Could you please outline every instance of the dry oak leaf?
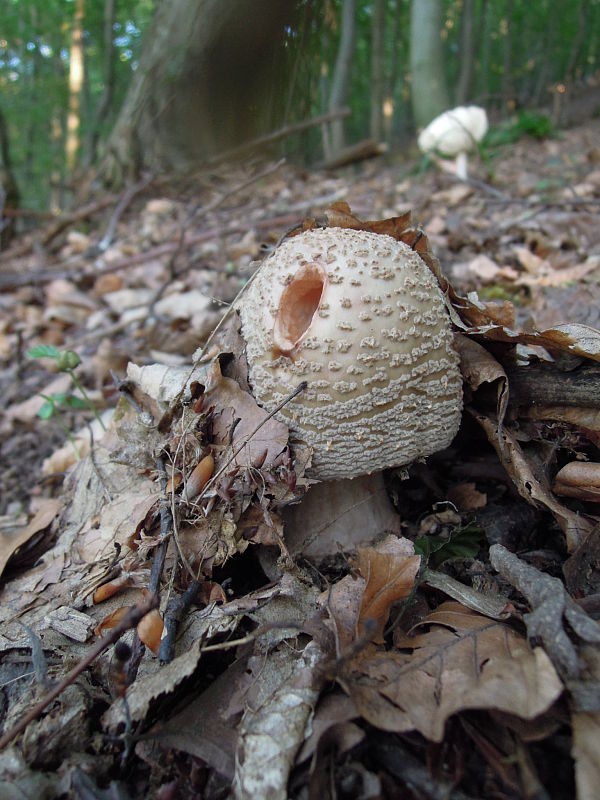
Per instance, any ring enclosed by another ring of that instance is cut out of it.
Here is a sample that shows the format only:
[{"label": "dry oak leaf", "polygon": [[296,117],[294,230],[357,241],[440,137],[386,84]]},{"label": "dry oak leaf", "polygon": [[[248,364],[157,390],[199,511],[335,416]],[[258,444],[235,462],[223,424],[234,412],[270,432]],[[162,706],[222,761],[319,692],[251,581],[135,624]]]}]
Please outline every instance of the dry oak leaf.
[{"label": "dry oak leaf", "polygon": [[60,511],[63,505],[61,500],[48,498],[41,505],[39,509],[28,525],[23,528],[11,531],[2,532],[0,536],[0,576],[2,575],[7,563],[16,550],[27,542],[32,536],[48,527]]},{"label": "dry oak leaf", "polygon": [[389,617],[390,609],[392,604],[407,597],[412,591],[422,558],[414,553],[414,545],[409,540],[393,536],[389,536],[375,547],[358,549],[357,564],[360,573],[367,582],[363,592],[358,624],[359,633],[361,633],[367,620],[374,620],[376,624],[373,635],[369,637],[372,641],[383,643],[383,632]]},{"label": "dry oak leaf", "polygon": [[417,730],[429,740],[439,742],[443,740],[445,722],[452,714],[469,709],[493,709],[508,712],[525,719],[531,719],[546,711],[561,694],[563,687],[549,658],[541,648],[531,648],[526,639],[506,624],[488,619],[455,602],[445,602],[415,627],[428,626],[429,630],[400,640],[398,645],[404,652],[358,653],[343,676],[342,682],[362,717],[380,729],[398,732]]}]

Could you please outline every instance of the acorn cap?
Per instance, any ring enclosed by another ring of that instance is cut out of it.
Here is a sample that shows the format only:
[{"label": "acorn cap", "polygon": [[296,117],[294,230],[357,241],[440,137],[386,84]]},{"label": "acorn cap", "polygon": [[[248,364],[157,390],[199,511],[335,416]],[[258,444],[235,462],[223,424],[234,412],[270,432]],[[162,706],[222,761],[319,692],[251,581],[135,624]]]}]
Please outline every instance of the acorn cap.
[{"label": "acorn cap", "polygon": [[284,242],[265,262],[237,304],[247,351],[250,383],[257,402],[270,412],[305,379],[309,385],[276,415],[288,425],[293,438],[314,448],[310,476],[322,480],[355,477],[388,467],[404,465],[449,446],[459,427],[462,408],[462,383],[448,315],[438,283],[428,267],[410,247],[386,235],[340,228],[307,231]]}]

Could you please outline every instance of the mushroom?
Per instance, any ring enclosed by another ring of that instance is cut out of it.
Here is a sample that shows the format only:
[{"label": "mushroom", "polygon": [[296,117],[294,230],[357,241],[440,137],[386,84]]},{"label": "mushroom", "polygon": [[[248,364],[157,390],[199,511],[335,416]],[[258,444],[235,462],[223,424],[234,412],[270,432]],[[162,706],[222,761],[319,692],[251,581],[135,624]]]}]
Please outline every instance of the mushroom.
[{"label": "mushroom", "polygon": [[291,440],[309,444],[314,454],[307,476],[323,484],[310,488],[302,503],[288,512],[285,535],[289,549],[314,554],[330,553],[337,537],[347,546],[369,541],[385,530],[399,530],[399,518],[389,500],[383,484],[382,469],[410,464],[448,446],[458,430],[462,408],[462,381],[449,318],[437,280],[422,259],[409,246],[389,236],[342,227],[311,230],[286,240],[264,263],[238,304],[246,348],[250,383],[257,402],[271,412],[305,380],[308,386],[283,406],[277,415],[290,428]]},{"label": "mushroom", "polygon": [[475,148],[483,138],[488,129],[487,114],[483,108],[476,106],[460,106],[443,113],[430,122],[428,126],[420,133],[418,140],[418,145],[421,151],[426,154],[436,151],[444,156],[456,157],[455,168],[456,174],[459,179],[464,181],[468,179],[467,153]]}]

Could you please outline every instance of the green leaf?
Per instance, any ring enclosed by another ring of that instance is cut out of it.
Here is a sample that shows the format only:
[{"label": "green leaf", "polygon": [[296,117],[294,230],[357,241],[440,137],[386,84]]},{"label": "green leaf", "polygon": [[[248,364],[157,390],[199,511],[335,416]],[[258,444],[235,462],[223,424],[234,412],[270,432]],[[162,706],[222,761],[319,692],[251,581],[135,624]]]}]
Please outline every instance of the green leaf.
[{"label": "green leaf", "polygon": [[49,419],[54,415],[55,411],[55,404],[50,400],[46,400],[37,413],[37,416],[42,419]]},{"label": "green leaf", "polygon": [[66,395],[63,401],[64,406],[72,409],[83,410],[89,410],[89,405],[87,401],[74,395]]},{"label": "green leaf", "polygon": [[60,352],[57,348],[51,345],[38,345],[31,348],[27,351],[27,356],[34,359],[47,358],[58,359]]},{"label": "green leaf", "polygon": [[475,558],[484,538],[484,531],[470,522],[466,527],[457,528],[447,536],[426,536],[416,539],[414,543],[415,553],[422,556],[425,561],[437,567],[442,563],[449,560],[459,558]]}]

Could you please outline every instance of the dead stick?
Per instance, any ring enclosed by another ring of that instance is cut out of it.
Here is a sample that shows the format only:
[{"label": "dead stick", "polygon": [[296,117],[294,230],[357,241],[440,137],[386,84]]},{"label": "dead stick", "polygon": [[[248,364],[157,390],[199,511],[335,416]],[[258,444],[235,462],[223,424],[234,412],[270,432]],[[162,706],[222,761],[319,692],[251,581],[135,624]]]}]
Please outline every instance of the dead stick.
[{"label": "dead stick", "polygon": [[0,750],[4,749],[10,742],[26,729],[29,724],[43,713],[46,708],[71,685],[82,672],[103,652],[114,643],[129,629],[137,626],[140,620],[150,611],[157,606],[158,600],[157,596],[152,597],[131,608],[119,624],[93,646],[85,657],[64,677],[62,681],[25,715],[21,719],[17,724],[0,738]]}]

